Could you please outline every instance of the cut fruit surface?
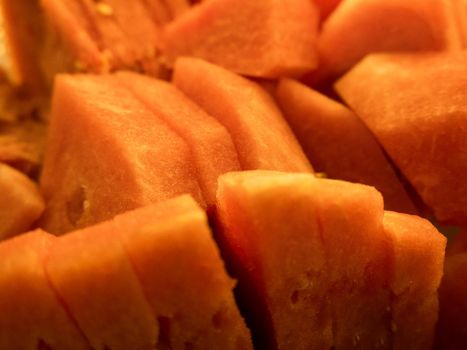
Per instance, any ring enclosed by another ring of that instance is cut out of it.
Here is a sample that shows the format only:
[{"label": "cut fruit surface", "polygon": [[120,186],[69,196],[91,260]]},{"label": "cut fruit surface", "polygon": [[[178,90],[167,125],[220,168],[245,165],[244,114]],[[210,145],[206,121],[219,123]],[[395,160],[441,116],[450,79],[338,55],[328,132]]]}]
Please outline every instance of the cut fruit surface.
[{"label": "cut fruit surface", "polygon": [[202,60],[194,58],[181,58],[176,62],[173,80],[174,84],[184,93],[208,113],[224,125],[231,135],[236,148],[242,169],[247,170],[263,169],[270,170],[305,172],[313,171],[299,144],[271,96],[257,84],[224,69]]},{"label": "cut fruit surface", "polygon": [[[467,161],[464,156],[467,151],[467,142],[465,135],[467,128],[467,104],[464,92],[467,88],[467,52],[458,53],[394,54],[375,54],[369,56],[336,83],[337,91],[374,134],[382,146],[417,192],[426,205],[431,208],[438,221],[457,224],[467,222],[467,186],[460,175],[467,171]],[[430,99],[426,96],[437,96]]]},{"label": "cut fruit surface", "polygon": [[155,344],[158,337],[158,326],[136,276],[122,244],[118,238],[117,231],[112,222],[108,222],[68,234],[57,239],[50,248],[45,264],[47,274],[53,287],[63,301],[85,336],[89,341],[93,349],[154,349]]},{"label": "cut fruit surface", "polygon": [[240,292],[247,307],[253,308],[251,322],[257,337],[265,348],[294,349],[309,347],[324,348],[390,348],[390,315],[388,311],[390,293],[388,289],[390,247],[382,226],[383,205],[381,196],[371,187],[338,181],[317,179],[310,174],[291,174],[262,171],[224,174],[220,179],[218,198],[218,207],[221,229],[219,242],[230,259],[239,283]]},{"label": "cut fruit surface", "polygon": [[383,222],[385,230],[392,239],[394,249],[393,272],[391,280],[392,298],[392,337],[393,349],[429,349],[433,347],[434,330],[438,316],[438,290],[443,272],[444,254],[446,243],[446,238],[436,230],[434,226],[426,220],[419,217],[390,212],[385,212]]},{"label": "cut fruit surface", "polygon": [[368,54],[374,52],[407,51],[460,50],[460,43],[459,34],[455,24],[451,0],[434,0],[428,2],[424,0],[397,0],[385,1],[363,0],[345,0],[332,14],[324,24],[318,43],[320,65],[316,74],[320,76],[322,80],[337,78]]},{"label": "cut fruit surface", "polygon": [[184,193],[190,193],[204,205],[188,145],[161,120],[122,87],[117,86],[114,80],[104,76],[64,75],[57,79],[53,102],[52,115],[46,154],[41,179],[41,188],[48,206],[41,221],[43,227],[53,233],[62,233],[109,219],[119,213],[145,205],[177,196]]},{"label": "cut fruit surface", "polygon": [[240,0],[209,0],[201,3],[167,26],[164,32],[164,51],[170,63],[180,56],[193,56],[201,58],[243,75],[266,78],[276,78],[282,76],[298,76],[317,67],[315,44],[319,17],[318,11],[311,0],[264,0],[260,1]]},{"label": "cut fruit surface", "polygon": [[227,349],[252,349],[250,335],[235,303],[232,291],[235,282],[227,275],[218,250],[211,235],[205,214],[190,196],[182,196],[162,203],[118,216],[114,220],[120,231],[120,235],[148,300],[159,322],[160,332],[158,348],[184,349],[188,348],[203,349],[216,349],[220,344]]},{"label": "cut fruit surface", "polygon": [[29,230],[42,213],[45,207],[44,201],[36,184],[23,174],[8,166],[0,163],[0,191],[1,195],[0,208],[0,240]]},{"label": "cut fruit surface", "polygon": [[156,115],[162,119],[187,142],[191,150],[199,181],[205,199],[209,207],[214,206],[217,186],[217,178],[223,173],[240,170],[240,166],[236,150],[229,133],[224,126],[194,103],[174,86],[161,80],[152,79],[135,73],[122,72],[116,75],[118,81],[126,87]]},{"label": "cut fruit surface", "polygon": [[376,187],[383,195],[386,209],[410,213],[416,213],[415,207],[406,191],[399,180],[392,166],[386,158],[375,137],[355,114],[343,105],[293,80],[282,79],[276,91],[276,98],[288,122],[302,146],[308,158],[317,172],[323,172],[330,178],[365,184]]},{"label": "cut fruit surface", "polygon": [[55,238],[42,231],[38,230],[11,239],[0,244],[0,349],[37,350],[41,343],[53,349],[74,350],[91,350],[86,341],[82,336],[49,284],[44,268],[44,260],[50,246]]}]

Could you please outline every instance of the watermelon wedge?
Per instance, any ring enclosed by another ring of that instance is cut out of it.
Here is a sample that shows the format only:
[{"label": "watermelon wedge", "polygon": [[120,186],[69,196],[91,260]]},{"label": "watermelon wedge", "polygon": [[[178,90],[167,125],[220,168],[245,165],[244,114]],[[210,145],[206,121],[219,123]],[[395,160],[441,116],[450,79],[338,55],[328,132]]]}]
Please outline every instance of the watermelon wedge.
[{"label": "watermelon wedge", "polygon": [[[337,91],[374,134],[382,146],[408,180],[416,190],[426,205],[431,208],[439,221],[449,223],[467,223],[467,185],[459,175],[467,171],[467,161],[464,156],[467,151],[467,141],[465,137],[467,109],[467,103],[464,92],[467,87],[467,51],[457,53],[395,54],[377,54],[369,56],[336,83]],[[437,96],[430,100],[427,96]]]},{"label": "watermelon wedge", "polygon": [[438,316],[438,290],[443,272],[444,254],[446,243],[446,238],[434,228],[432,224],[420,217],[401,214],[387,211],[384,216],[383,222],[385,230],[392,239],[394,249],[393,272],[391,281],[392,297],[392,322],[391,326],[393,334],[392,339],[393,349],[431,349],[433,345],[435,327]]},{"label": "watermelon wedge", "polygon": [[192,58],[180,58],[176,63],[172,83],[208,113],[219,121],[230,132],[237,151],[241,167],[245,170],[252,170],[259,169],[304,172],[311,172],[312,168],[293,134],[271,96],[258,85],[240,76],[200,59]]},{"label": "watermelon wedge", "polygon": [[190,148],[201,188],[208,207],[214,206],[217,187],[217,178],[223,173],[240,170],[240,166],[235,147],[229,134],[223,125],[205,112],[172,85],[161,80],[152,79],[135,73],[121,72],[116,75],[118,81],[127,88],[156,115],[166,122],[170,127],[187,142]]},{"label": "watermelon wedge", "polygon": [[225,174],[219,179],[218,206],[220,226],[219,241],[234,270],[234,275],[239,278],[240,294],[246,306],[252,308],[250,320],[260,348],[276,349],[327,348],[348,349],[352,348],[373,349],[390,347],[390,315],[389,311],[390,295],[387,285],[389,281],[390,248],[387,236],[382,228],[383,205],[381,196],[371,187],[332,180],[317,179],[310,174],[292,174],[262,171]]},{"label": "watermelon wedge", "polygon": [[420,0],[397,0],[385,1],[363,0],[345,0],[333,13],[324,24],[318,42],[318,49],[320,61],[320,66],[316,74],[320,76],[321,80],[333,80],[341,75],[368,54],[373,52],[406,51],[460,50],[460,39],[455,23],[451,0],[434,0],[430,1]]},{"label": "watermelon wedge", "polygon": [[406,191],[403,187],[390,163],[389,163],[377,141],[362,121],[351,111],[341,104],[291,79],[282,79],[276,92],[276,98],[288,122],[301,144],[308,158],[317,172],[323,172],[331,178],[366,184],[375,187],[383,194],[386,209],[410,213],[416,213],[415,207]]},{"label": "watermelon wedge", "polygon": [[0,349],[9,349],[34,350],[40,349],[90,350],[90,347],[75,325],[49,283],[44,268],[44,259],[55,238],[42,231],[38,230],[11,239],[0,244]]},{"label": "watermelon wedge", "polygon": [[117,230],[112,223],[107,222],[102,224],[68,234],[59,238],[50,246],[45,265],[48,277],[53,287],[72,315],[93,349],[154,349],[158,334],[158,325],[146,300],[138,280],[129,261],[124,248],[117,235]]},{"label": "watermelon wedge", "polygon": [[29,230],[42,213],[45,207],[44,201],[36,184],[23,174],[8,166],[0,163],[0,191],[1,195],[0,208],[0,240]]},{"label": "watermelon wedge", "polygon": [[164,53],[172,64],[178,56],[193,56],[201,58],[243,75],[266,78],[276,78],[282,76],[298,76],[317,67],[315,44],[319,19],[319,13],[311,0],[264,0],[260,1],[240,0],[211,0],[202,2],[168,25],[164,31]]},{"label": "watermelon wedge", "polygon": [[109,219],[119,213],[185,193],[191,193],[198,201],[204,205],[188,145],[161,120],[112,79],[103,76],[63,75],[58,78],[55,87],[49,136],[40,185],[47,205],[45,213],[41,220],[42,227],[53,233],[62,233]]},{"label": "watermelon wedge", "polygon": [[235,283],[227,274],[217,248],[212,238],[205,214],[190,196],[183,196],[115,217],[115,222],[119,229],[121,237],[146,296],[159,322],[160,332],[157,349],[217,349],[221,343],[224,349],[252,349],[250,335],[234,301],[232,290]]}]

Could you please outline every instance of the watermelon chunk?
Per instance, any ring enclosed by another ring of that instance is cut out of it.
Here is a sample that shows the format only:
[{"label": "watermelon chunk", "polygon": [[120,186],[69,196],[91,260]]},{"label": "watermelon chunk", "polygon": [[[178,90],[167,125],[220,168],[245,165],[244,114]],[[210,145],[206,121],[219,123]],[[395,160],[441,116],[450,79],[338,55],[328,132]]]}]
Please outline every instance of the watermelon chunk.
[{"label": "watermelon chunk", "polygon": [[164,51],[170,63],[180,56],[193,56],[201,58],[224,67],[237,73],[255,77],[274,78],[281,76],[298,76],[317,67],[315,44],[319,19],[319,13],[311,0],[264,0],[260,1],[240,0],[209,0],[201,3],[168,25],[164,32]]},{"label": "watermelon chunk", "polygon": [[467,254],[466,252],[446,257],[446,259],[443,278],[439,292],[439,300],[440,304],[439,317],[437,325],[436,344],[436,348],[446,350],[454,350],[467,348],[467,286],[465,282],[465,277],[467,274]]},{"label": "watermelon chunk", "polygon": [[318,179],[309,174],[291,174],[259,171],[224,174],[220,179],[218,197],[218,207],[221,230],[219,239],[239,279],[240,292],[247,305],[256,308],[252,320],[257,339],[264,341],[263,348],[293,349],[306,348],[358,348],[367,349],[386,348],[390,347],[389,320],[389,291],[386,286],[389,281],[389,267],[390,249],[387,237],[382,228],[383,203],[381,197],[376,190],[366,186],[338,181]]},{"label": "watermelon chunk", "polygon": [[70,76],[64,75],[57,79],[54,93],[51,122],[47,147],[40,184],[47,206],[40,224],[51,233],[62,233],[109,219],[119,213],[185,193],[191,193],[198,201],[204,205],[188,145],[161,120],[136,100],[126,89],[117,85],[113,79],[104,77],[79,75]]},{"label": "watermelon chunk", "polygon": [[328,177],[375,186],[383,195],[386,209],[410,213],[416,213],[414,205],[402,185],[375,138],[360,119],[351,111],[341,104],[295,81],[288,79],[281,80],[276,93],[277,100],[283,111],[288,122],[301,144],[305,152],[316,171],[324,172]]},{"label": "watermelon chunk", "polygon": [[217,66],[196,58],[180,58],[176,63],[172,83],[206,111],[224,125],[231,135],[236,148],[242,169],[247,170],[261,169],[303,172],[308,172],[312,171],[310,164],[281,113],[270,95],[257,84]]},{"label": "watermelon chunk", "polygon": [[425,51],[459,49],[460,45],[459,34],[455,25],[454,17],[451,0],[434,0],[430,1],[422,0],[397,0],[385,1],[363,0],[346,0],[337,8],[324,24],[318,42],[320,65],[317,75],[323,80],[337,78],[368,54],[374,52],[401,51]]},{"label": "watermelon chunk", "polygon": [[93,349],[154,349],[158,334],[158,326],[121,242],[117,237],[117,230],[112,223],[101,224],[57,238],[51,246],[46,261],[46,271],[52,285],[67,307],[91,345]]},{"label": "watermelon chunk", "polygon": [[[467,161],[464,156],[467,151],[467,141],[465,137],[467,109],[467,103],[464,92],[467,87],[467,51],[457,53],[431,53],[415,55],[407,54],[376,54],[368,57],[335,84],[337,91],[374,134],[396,165],[411,183],[427,206],[433,210],[436,217],[440,222],[467,223],[467,185],[460,175],[467,171]],[[426,96],[437,96],[430,99]]]},{"label": "watermelon chunk", "polygon": [[125,86],[153,112],[162,119],[189,144],[194,160],[200,185],[206,201],[209,207],[214,206],[217,186],[217,179],[221,174],[231,171],[241,170],[235,147],[229,134],[222,124],[206,113],[172,85],[166,82],[127,72],[117,73],[117,80]]},{"label": "watermelon chunk", "polygon": [[70,350],[86,350],[91,349],[85,339],[69,317],[66,310],[62,305],[48,282],[43,265],[45,257],[50,246],[54,240],[53,236],[49,235],[42,231],[38,230],[11,239],[0,244],[0,349],[9,349],[35,350],[43,348]]},{"label": "watermelon chunk", "polygon": [[36,184],[23,174],[8,166],[0,163],[0,192],[2,196],[0,203],[0,240],[29,230],[42,213],[45,206],[44,202]]},{"label": "watermelon chunk", "polygon": [[393,272],[391,281],[392,297],[392,313],[393,349],[432,349],[435,327],[438,315],[438,290],[443,272],[444,254],[446,243],[446,238],[434,228],[432,224],[419,217],[390,212],[385,212],[383,222],[385,230],[392,239],[394,249]]},{"label": "watermelon chunk", "polygon": [[234,301],[232,290],[235,282],[227,275],[217,248],[212,238],[205,214],[189,196],[183,196],[153,206],[133,211],[116,217],[115,222],[119,227],[120,235],[154,313],[159,321],[160,333],[157,349],[217,349],[221,344],[224,349],[252,349],[250,335]]}]

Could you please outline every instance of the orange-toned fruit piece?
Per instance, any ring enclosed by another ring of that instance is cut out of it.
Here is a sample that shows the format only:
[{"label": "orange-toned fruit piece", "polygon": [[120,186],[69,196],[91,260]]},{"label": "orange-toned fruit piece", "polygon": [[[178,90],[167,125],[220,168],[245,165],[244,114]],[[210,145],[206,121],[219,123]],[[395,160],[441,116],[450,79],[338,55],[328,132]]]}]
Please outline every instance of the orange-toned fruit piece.
[{"label": "orange-toned fruit piece", "polygon": [[428,221],[419,217],[386,211],[383,220],[384,228],[392,240],[394,252],[393,261],[393,271],[390,285],[393,294],[391,307],[392,313],[392,320],[391,327],[393,334],[392,339],[393,349],[431,349],[433,345],[435,327],[438,316],[438,290],[443,272],[444,254],[447,239]]},{"label": "orange-toned fruit piece", "polygon": [[225,174],[220,179],[218,197],[218,207],[220,226],[219,241],[239,280],[240,293],[245,304],[254,310],[250,316],[257,338],[264,342],[263,347],[270,349],[332,348],[343,349],[359,348],[364,349],[390,349],[390,315],[388,311],[390,294],[386,287],[389,280],[390,246],[382,227],[383,204],[381,195],[371,187],[339,181],[318,179],[310,174],[294,174],[260,171]]},{"label": "orange-toned fruit piece", "polygon": [[410,213],[416,213],[414,205],[398,178],[392,166],[388,161],[374,136],[360,119],[350,110],[343,105],[291,79],[281,80],[276,92],[276,98],[288,122],[302,146],[308,158],[317,172],[323,172],[330,178],[365,184],[376,187],[383,195],[386,209]]},{"label": "orange-toned fruit piece", "polygon": [[[467,222],[467,184],[459,174],[467,173],[467,161],[464,156],[467,151],[467,140],[464,135],[467,128],[467,101],[463,93],[467,88],[467,51],[456,53],[451,52],[418,54],[375,54],[367,57],[336,83],[336,89],[350,107],[365,123],[373,133],[389,156],[418,193],[426,205],[432,209],[437,219],[442,222],[461,224]],[[426,99],[429,95],[437,98]]]},{"label": "orange-toned fruit piece", "polygon": [[164,33],[164,52],[170,62],[181,56],[193,56],[201,58],[243,75],[266,78],[276,78],[282,76],[298,76],[317,67],[317,58],[315,46],[319,16],[318,11],[311,0],[263,0],[259,1],[243,0],[210,0],[193,7],[166,27]]},{"label": "orange-toned fruit piece", "polygon": [[439,319],[437,324],[436,345],[436,349],[449,350],[457,350],[467,348],[467,286],[465,276],[467,276],[467,253],[463,253],[447,256],[445,264],[444,273],[439,293],[439,304],[440,302]]},{"label": "orange-toned fruit piece", "polygon": [[36,184],[26,176],[18,171],[6,165],[0,163],[0,191],[1,195],[0,206],[0,240],[29,230],[42,213],[45,207],[44,201]]},{"label": "orange-toned fruit piece", "polygon": [[47,207],[41,223],[44,228],[53,233],[62,233],[103,221],[125,211],[177,196],[184,193],[191,193],[199,202],[204,204],[191,157],[189,146],[162,121],[128,92],[125,88],[118,86],[113,79],[103,76],[63,75],[56,80],[47,148],[40,185],[46,201]]},{"label": "orange-toned fruit piece", "polygon": [[434,0],[430,1],[422,0],[394,0],[386,1],[364,0],[346,0],[341,3],[324,24],[318,42],[318,48],[320,63],[317,73],[323,79],[335,79],[341,75],[368,54],[372,52],[454,50],[460,49],[460,39],[455,23],[451,0]]},{"label": "orange-toned fruit piece", "polygon": [[74,232],[63,236],[54,241],[50,248],[45,265],[47,274],[53,287],[66,306],[91,345],[93,349],[154,349],[158,336],[158,326],[121,242],[118,238],[118,231],[112,222],[107,222],[102,224]]},{"label": "orange-toned fruit piece", "polygon": [[224,126],[189,99],[173,85],[163,81],[149,78],[135,73],[123,72],[116,75],[117,80],[127,88],[156,115],[162,119],[187,142],[191,150],[199,181],[205,199],[209,207],[214,206],[217,186],[217,179],[221,174],[231,171],[241,170],[236,150],[229,133]]},{"label": "orange-toned fruit piece", "polygon": [[69,317],[66,310],[50,285],[44,269],[44,260],[48,250],[55,238],[42,231],[38,230],[11,239],[0,244],[0,349],[33,350],[45,348],[69,350],[91,350],[85,339]]},{"label": "orange-toned fruit piece", "polygon": [[182,196],[156,205],[136,210],[116,217],[115,222],[143,289],[155,315],[159,322],[160,331],[158,348],[183,349],[215,349],[221,347],[227,349],[252,349],[250,334],[236,306],[232,291],[235,283],[226,273],[221,257],[210,232],[206,215],[190,196]]},{"label": "orange-toned fruit piece", "polygon": [[313,171],[299,144],[271,96],[257,84],[215,65],[197,58],[181,58],[176,61],[173,79],[175,85],[209,114],[218,120],[230,132],[237,151],[241,167],[245,170],[259,169],[304,172]]}]

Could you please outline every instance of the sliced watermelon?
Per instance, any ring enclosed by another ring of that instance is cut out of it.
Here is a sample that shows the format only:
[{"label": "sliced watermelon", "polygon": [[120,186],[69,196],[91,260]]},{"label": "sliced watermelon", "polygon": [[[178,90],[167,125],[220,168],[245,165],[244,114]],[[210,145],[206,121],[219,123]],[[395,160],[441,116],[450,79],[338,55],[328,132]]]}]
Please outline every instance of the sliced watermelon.
[{"label": "sliced watermelon", "polygon": [[323,172],[331,178],[366,184],[376,187],[383,194],[386,209],[410,213],[416,213],[414,205],[402,185],[375,138],[361,120],[351,111],[341,104],[295,81],[288,79],[282,79],[279,85],[276,94],[277,101],[281,107],[288,122],[301,144],[308,158],[317,172]]},{"label": "sliced watermelon", "polygon": [[115,221],[119,228],[121,237],[153,311],[159,321],[160,333],[157,349],[217,349],[221,344],[224,349],[252,349],[250,335],[234,301],[232,290],[235,282],[227,275],[217,248],[211,235],[205,214],[190,196],[182,196],[157,205],[137,210],[116,217]]},{"label": "sliced watermelon", "polygon": [[[437,219],[442,222],[467,223],[467,185],[460,174],[467,172],[467,161],[464,156],[467,151],[467,140],[464,135],[467,128],[467,103],[464,92],[467,88],[467,51],[455,53],[399,54],[374,54],[365,59],[338,82],[336,88],[338,92],[375,135],[383,147],[401,171],[414,187],[426,205],[432,209]],[[426,98],[431,95],[437,98]]]},{"label": "sliced watermelon", "polygon": [[320,66],[316,74],[323,80],[337,78],[354,65],[366,55],[373,52],[402,51],[424,51],[458,49],[460,48],[459,34],[456,28],[452,8],[451,0],[434,0],[430,1],[422,0],[397,0],[385,1],[363,0],[345,0],[333,13],[324,24],[318,43]]},{"label": "sliced watermelon", "polygon": [[69,350],[90,350],[90,347],[75,325],[49,283],[44,268],[44,259],[54,238],[42,231],[38,230],[14,238],[0,244],[0,349],[37,350],[47,348]]},{"label": "sliced watermelon", "polygon": [[70,76],[64,75],[57,79],[53,102],[51,124],[41,180],[41,188],[46,200],[47,207],[41,223],[49,232],[62,233],[109,219],[124,211],[173,197],[185,193],[191,193],[200,203],[204,203],[188,145],[161,120],[139,102],[124,88],[117,85],[113,79],[104,77],[79,75]]},{"label": "sliced watermelon", "polygon": [[393,349],[432,349],[435,327],[438,316],[438,290],[443,272],[444,254],[447,239],[429,222],[419,217],[390,212],[385,212],[383,222],[385,230],[392,239],[394,249],[393,272],[391,280],[392,298],[392,343]]},{"label": "sliced watermelon", "polygon": [[46,262],[46,271],[52,285],[71,313],[93,349],[154,349],[158,336],[158,326],[136,276],[129,261],[124,248],[117,236],[117,230],[113,223],[106,222],[102,224],[68,234],[54,241],[50,248]]},{"label": "sliced watermelon", "polygon": [[202,58],[240,74],[257,77],[272,78],[283,76],[298,76],[317,67],[315,44],[319,19],[319,13],[311,0],[264,0],[260,1],[240,0],[209,0],[201,3],[170,24],[165,29],[165,53],[170,63],[180,56],[193,56]]},{"label": "sliced watermelon", "polygon": [[266,344],[260,344],[265,348],[293,349],[306,348],[360,348],[365,349],[388,348],[390,344],[389,291],[386,286],[389,281],[390,248],[387,236],[382,229],[383,201],[378,192],[370,187],[338,181],[318,179],[309,174],[293,174],[256,171],[226,174],[219,179],[218,208],[221,227],[219,241],[232,262],[235,274],[239,279],[240,292],[247,305],[253,309],[251,322],[257,338]]},{"label": "sliced watermelon", "polygon": [[278,108],[269,94],[262,89],[259,85],[222,68],[196,58],[181,58],[176,62],[173,81],[177,87],[206,111],[224,125],[231,135],[237,151],[242,169],[247,170],[259,169],[304,172],[311,172],[311,167],[301,148]]},{"label": "sliced watermelon", "polygon": [[200,185],[207,203],[210,207],[214,205],[217,186],[217,179],[221,174],[231,171],[241,170],[234,144],[229,134],[222,124],[201,109],[176,88],[172,85],[166,82],[127,72],[117,73],[117,80],[125,86],[155,114],[162,119],[189,144],[194,160]]},{"label": "sliced watermelon", "polygon": [[45,207],[44,201],[39,192],[37,185],[26,176],[14,169],[6,165],[0,163],[0,191],[1,195],[0,208],[0,240],[29,230],[42,213]]}]

